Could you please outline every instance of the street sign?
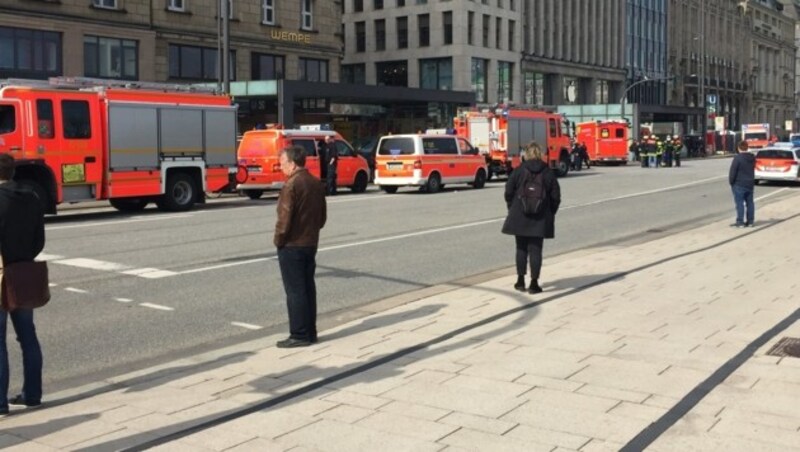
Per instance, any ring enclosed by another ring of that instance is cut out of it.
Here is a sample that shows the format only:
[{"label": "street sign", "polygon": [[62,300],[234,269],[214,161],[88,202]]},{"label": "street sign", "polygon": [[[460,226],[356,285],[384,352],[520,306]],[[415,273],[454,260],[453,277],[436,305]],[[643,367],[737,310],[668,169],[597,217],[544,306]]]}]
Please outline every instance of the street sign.
[{"label": "street sign", "polygon": [[709,94],[708,96],[707,94],[707,103],[710,105],[716,105],[717,103],[717,95],[713,94]]},{"label": "street sign", "polygon": [[725,129],[725,119],[727,119],[723,116],[718,116],[714,118],[715,130],[718,131],[724,131]]}]

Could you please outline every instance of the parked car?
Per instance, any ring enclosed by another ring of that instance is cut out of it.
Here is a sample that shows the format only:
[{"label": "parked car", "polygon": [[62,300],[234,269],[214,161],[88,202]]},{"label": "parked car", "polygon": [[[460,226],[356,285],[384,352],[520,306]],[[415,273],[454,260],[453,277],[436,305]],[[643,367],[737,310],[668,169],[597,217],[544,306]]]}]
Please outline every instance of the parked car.
[{"label": "parked car", "polygon": [[755,172],[755,182],[759,183],[762,181],[781,181],[800,182],[800,147],[795,146],[790,143],[786,143],[782,146],[773,146],[758,150],[755,155],[756,157]]}]

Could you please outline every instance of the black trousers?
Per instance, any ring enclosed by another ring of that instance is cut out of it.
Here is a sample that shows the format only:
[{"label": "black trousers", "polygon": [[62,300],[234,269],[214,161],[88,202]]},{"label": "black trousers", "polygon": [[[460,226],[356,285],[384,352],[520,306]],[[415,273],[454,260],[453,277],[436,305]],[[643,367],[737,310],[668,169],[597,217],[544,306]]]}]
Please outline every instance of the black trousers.
[{"label": "black trousers", "polygon": [[515,236],[516,242],[516,259],[517,275],[526,275],[526,268],[529,262],[531,273],[531,279],[537,280],[539,278],[542,265],[543,237],[535,237]]},{"label": "black trousers", "polygon": [[287,299],[287,306],[289,319],[290,337],[296,339],[314,341],[317,336],[316,323],[317,303],[314,277],[316,265],[315,258],[317,251],[316,247],[283,247],[278,250],[278,259],[283,283]]},{"label": "black trousers", "polygon": [[337,195],[337,166],[328,165],[327,169],[326,180],[326,188],[327,194],[332,195]]}]

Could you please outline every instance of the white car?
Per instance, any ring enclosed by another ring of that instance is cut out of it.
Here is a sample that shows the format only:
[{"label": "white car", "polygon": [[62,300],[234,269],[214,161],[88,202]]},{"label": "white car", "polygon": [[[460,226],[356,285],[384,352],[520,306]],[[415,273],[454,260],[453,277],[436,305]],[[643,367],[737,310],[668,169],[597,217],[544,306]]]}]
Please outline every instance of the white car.
[{"label": "white car", "polygon": [[800,147],[788,146],[776,146],[766,148],[756,151],[755,176],[755,181],[757,184],[762,181],[779,181],[800,182]]}]

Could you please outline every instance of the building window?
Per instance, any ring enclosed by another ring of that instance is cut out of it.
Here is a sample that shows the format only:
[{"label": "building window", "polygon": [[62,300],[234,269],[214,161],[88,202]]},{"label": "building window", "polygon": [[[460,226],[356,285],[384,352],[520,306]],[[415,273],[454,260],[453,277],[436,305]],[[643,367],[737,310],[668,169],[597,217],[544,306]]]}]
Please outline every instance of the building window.
[{"label": "building window", "polygon": [[263,14],[262,19],[262,23],[266,25],[276,25],[275,12],[275,0],[262,0],[262,10]]},{"label": "building window", "polygon": [[452,90],[452,58],[441,58],[439,59],[419,59],[420,71],[420,88],[442,90]]},{"label": "building window", "polygon": [[301,28],[305,30],[313,30],[313,0],[301,0],[302,4],[301,19]]},{"label": "building window", "polygon": [[490,15],[483,15],[482,26],[482,42],[484,47],[489,47],[490,20]]},{"label": "building window", "polygon": [[422,4],[426,4],[429,2],[426,0],[415,0],[415,3],[418,5]]},{"label": "building window", "polygon": [[89,105],[87,101],[64,100],[61,102],[62,114],[62,127],[64,139],[87,139],[91,138],[91,125]]},{"label": "building window", "polygon": [[[183,45],[169,44],[169,77],[173,79],[202,80],[215,80],[220,79],[217,49]],[[236,79],[235,51],[231,50],[229,61],[230,62],[229,69],[232,81]]]},{"label": "building window", "polygon": [[399,86],[408,87],[407,67],[407,61],[403,60],[404,61],[396,61],[376,63],[376,77],[378,85],[389,86]]},{"label": "building window", "polygon": [[356,12],[362,12],[363,10],[363,0],[353,0],[353,4],[354,6],[353,11]]},{"label": "building window", "polygon": [[495,38],[495,45],[498,50],[502,47],[502,19],[498,17],[497,19],[496,17]]},{"label": "building window", "polygon": [[328,82],[328,61],[315,59],[300,58],[299,63],[299,80],[317,82]]},{"label": "building window", "polygon": [[366,48],[366,26],[364,21],[356,22],[356,52],[365,52]]},{"label": "building window", "polygon": [[382,0],[373,0],[373,4],[374,10],[382,10],[384,6],[384,1]]},{"label": "building window", "polygon": [[385,50],[386,46],[386,40],[385,19],[375,20],[374,27],[375,25],[375,51],[381,51]]},{"label": "building window", "polygon": [[167,9],[171,11],[177,11],[181,12],[185,11],[185,0],[168,0],[168,2]]},{"label": "building window", "polygon": [[596,89],[595,96],[596,104],[605,104],[609,103],[609,82],[605,80],[599,80],[596,84]]},{"label": "building window", "polygon": [[61,75],[62,69],[62,46],[60,33],[18,28],[0,27],[0,77],[43,78]]},{"label": "building window", "polygon": [[516,9],[515,0],[509,0],[509,9],[512,11],[516,11]]},{"label": "building window", "polygon": [[93,6],[98,8],[113,9],[118,9],[117,0],[92,0],[92,4]]},{"label": "building window", "polygon": [[90,36],[84,36],[84,75],[92,77],[113,78],[136,80],[138,76],[138,42],[134,40],[128,40]]},{"label": "building window", "polygon": [[513,83],[513,63],[500,61],[498,64],[498,102],[503,102],[503,103],[512,101]]},{"label": "building window", "polygon": [[442,17],[443,27],[443,43],[446,45],[453,43],[453,16],[452,12],[448,11],[443,13]]},{"label": "building window", "polygon": [[544,105],[544,85],[543,87],[544,77],[542,73],[525,72],[524,77],[524,101],[526,104],[539,105]]},{"label": "building window", "polygon": [[363,64],[356,64],[342,65],[342,69],[341,80],[343,83],[358,84],[362,85],[366,84],[366,78],[365,73],[366,69],[366,65],[362,63]]},{"label": "building window", "polygon": [[515,33],[515,21],[511,20],[509,20],[508,27],[508,50],[510,51],[514,51]]},{"label": "building window", "polygon": [[408,17],[399,17],[396,19],[397,37],[397,45],[398,49],[403,49],[408,48]]},{"label": "building window", "polygon": [[468,15],[468,22],[467,39],[468,45],[473,45],[474,43],[474,38],[473,40],[474,32],[474,27],[475,13],[469,10]]},{"label": "building window", "polygon": [[487,89],[488,60],[479,58],[472,58],[471,77],[472,90],[475,92],[475,98],[476,102],[488,102]]},{"label": "building window", "polygon": [[251,53],[251,80],[276,80],[284,78],[285,70],[285,56],[256,53]]},{"label": "building window", "polygon": [[405,0],[397,0],[397,7],[404,7],[406,4]]},{"label": "building window", "polygon": [[430,45],[430,18],[429,14],[421,14],[417,16],[418,20],[419,47],[426,47]]}]

